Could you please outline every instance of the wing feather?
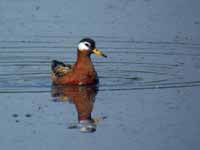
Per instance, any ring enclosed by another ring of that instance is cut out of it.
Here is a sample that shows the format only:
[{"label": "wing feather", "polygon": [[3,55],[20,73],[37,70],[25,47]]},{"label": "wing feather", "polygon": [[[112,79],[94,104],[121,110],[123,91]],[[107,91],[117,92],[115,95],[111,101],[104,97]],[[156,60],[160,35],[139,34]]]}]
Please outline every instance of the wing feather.
[{"label": "wing feather", "polygon": [[72,65],[68,64],[63,64],[65,63],[55,60],[53,60],[51,65],[52,71],[53,74],[58,77],[64,76],[66,74],[70,71],[71,71],[72,67]]}]

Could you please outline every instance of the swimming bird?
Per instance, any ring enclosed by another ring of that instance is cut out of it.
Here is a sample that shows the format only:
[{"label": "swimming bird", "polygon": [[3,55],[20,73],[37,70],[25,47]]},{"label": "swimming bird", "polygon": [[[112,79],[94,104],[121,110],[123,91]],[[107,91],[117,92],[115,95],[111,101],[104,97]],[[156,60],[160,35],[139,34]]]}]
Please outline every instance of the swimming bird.
[{"label": "swimming bird", "polygon": [[55,60],[52,61],[51,68],[51,77],[53,85],[86,85],[97,84],[99,81],[97,73],[91,59],[91,54],[95,54],[99,56],[107,57],[102,51],[97,49],[96,46],[95,42],[93,39],[89,38],[84,38],[79,42],[77,50],[77,58],[75,64],[71,65],[72,64],[65,64],[62,62]]}]

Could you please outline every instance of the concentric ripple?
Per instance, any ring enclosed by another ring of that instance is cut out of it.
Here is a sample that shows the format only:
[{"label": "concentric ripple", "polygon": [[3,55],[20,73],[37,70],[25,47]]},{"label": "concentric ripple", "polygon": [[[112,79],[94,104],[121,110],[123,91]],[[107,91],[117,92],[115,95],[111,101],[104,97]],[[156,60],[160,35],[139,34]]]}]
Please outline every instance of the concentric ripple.
[{"label": "concentric ripple", "polygon": [[[107,59],[93,56],[95,66],[100,78],[100,90],[112,91],[123,90],[135,90],[154,89],[177,88],[200,86],[200,81],[199,77],[200,71],[200,52],[199,53],[200,44],[196,43],[167,42],[159,41],[155,42],[149,41],[135,41],[128,38],[112,37],[106,37],[97,35],[92,37],[97,41],[97,46],[104,51],[110,57]],[[52,59],[56,59],[64,61],[67,63],[73,63],[76,56],[76,43],[82,36],[67,37],[69,36],[49,36],[37,35],[39,36],[30,37],[30,39],[25,41],[23,37],[19,37],[20,40],[13,41],[6,40],[0,41],[0,93],[10,93],[33,92],[49,92],[51,87],[50,74],[50,64]]]}]

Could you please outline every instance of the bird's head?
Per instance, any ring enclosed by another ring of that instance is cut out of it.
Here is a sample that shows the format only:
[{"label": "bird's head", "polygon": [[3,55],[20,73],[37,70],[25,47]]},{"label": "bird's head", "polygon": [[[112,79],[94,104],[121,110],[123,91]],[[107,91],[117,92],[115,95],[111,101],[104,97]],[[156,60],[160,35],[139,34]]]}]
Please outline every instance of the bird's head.
[{"label": "bird's head", "polygon": [[78,46],[78,50],[81,52],[83,52],[89,54],[93,54],[93,53],[99,56],[107,57],[102,51],[97,49],[96,46],[96,45],[94,40],[90,38],[84,38],[79,42]]}]

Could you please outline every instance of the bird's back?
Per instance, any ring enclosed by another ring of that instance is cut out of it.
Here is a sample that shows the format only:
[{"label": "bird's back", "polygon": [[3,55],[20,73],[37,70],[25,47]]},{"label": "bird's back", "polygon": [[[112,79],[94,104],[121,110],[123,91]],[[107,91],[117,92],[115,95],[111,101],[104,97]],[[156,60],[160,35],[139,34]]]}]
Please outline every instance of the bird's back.
[{"label": "bird's back", "polygon": [[53,84],[60,85],[84,85],[95,84],[99,82],[97,74],[95,70],[87,67],[81,68],[81,67],[79,68],[77,64],[72,65],[68,64],[63,64],[65,63],[55,60],[53,60],[52,63],[51,68],[52,66],[52,74],[51,76]]}]

